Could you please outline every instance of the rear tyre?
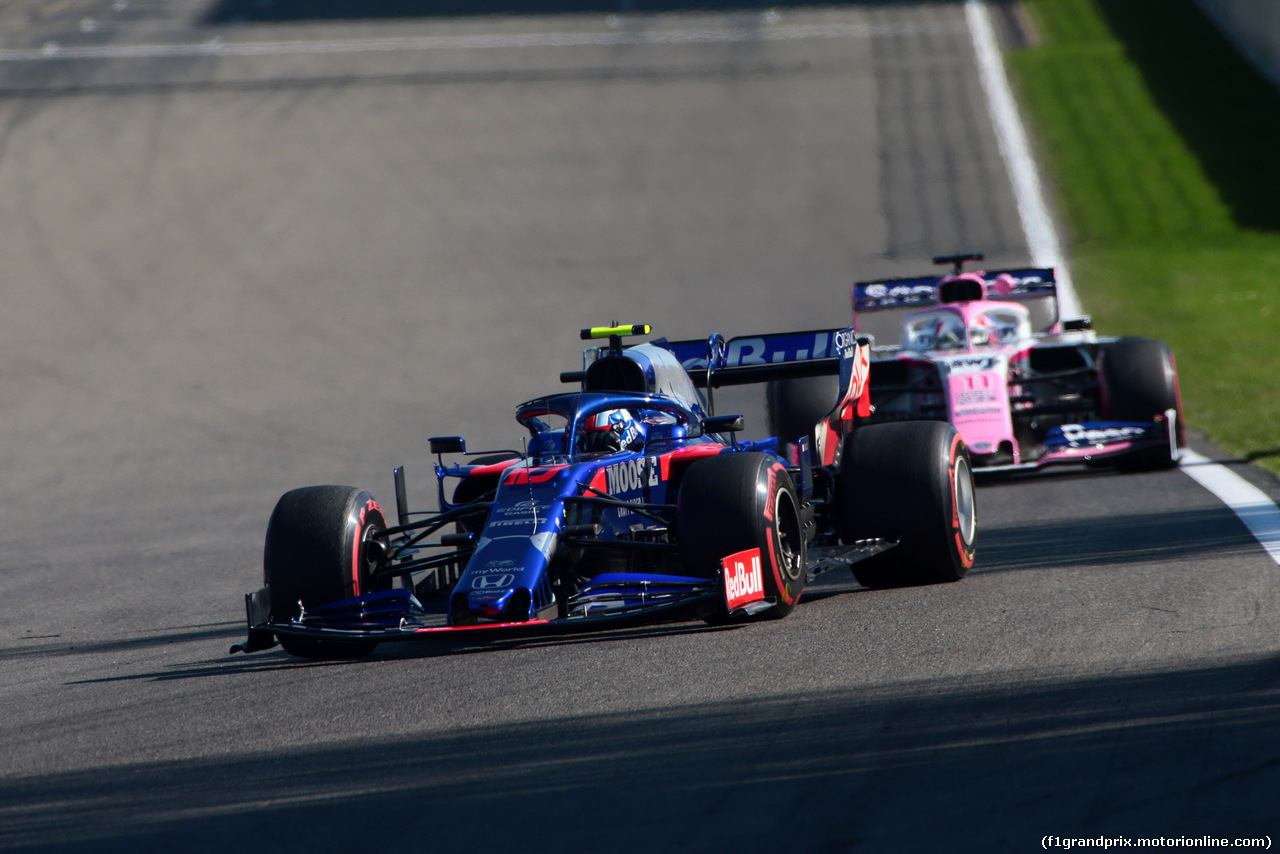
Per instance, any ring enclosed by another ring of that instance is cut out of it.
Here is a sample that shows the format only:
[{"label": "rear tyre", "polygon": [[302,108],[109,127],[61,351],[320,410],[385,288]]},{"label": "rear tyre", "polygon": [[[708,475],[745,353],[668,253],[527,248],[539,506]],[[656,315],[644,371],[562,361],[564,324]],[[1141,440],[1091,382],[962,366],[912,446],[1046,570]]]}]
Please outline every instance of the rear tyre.
[{"label": "rear tyre", "polygon": [[770,455],[748,452],[733,452],[703,459],[693,463],[683,477],[678,497],[676,518],[679,552],[686,570],[699,577],[718,578],[723,557],[754,548],[760,550],[764,595],[777,603],[763,615],[778,619],[790,613],[800,599],[807,576],[806,545],[797,491],[785,467]]},{"label": "rear tyre", "polygon": [[841,505],[839,516],[841,537],[846,543],[874,538],[899,541],[897,546],[852,565],[854,577],[864,586],[875,589],[957,581],[963,578],[973,564],[976,548],[977,514],[970,452],[952,425],[938,420],[876,424],[856,428],[847,440],[843,463],[837,479]]},{"label": "rear tyre", "polygon": [[[367,492],[344,486],[313,486],[290,491],[280,498],[269,521],[264,550],[264,576],[271,595],[271,621],[286,622],[298,615],[299,606],[311,608],[390,587],[390,579],[372,581],[371,574],[378,562],[368,544],[386,525],[381,509]],[[279,635],[283,649],[300,657],[319,659],[346,658],[366,655],[376,647],[377,641],[333,641]]]},{"label": "rear tyre", "polygon": [[[1177,445],[1185,445],[1177,368],[1172,351],[1163,341],[1139,337],[1127,337],[1101,345],[1100,364],[1105,418],[1116,421],[1150,422],[1171,408],[1176,412]],[[1169,468],[1177,465],[1177,460],[1165,447],[1118,458],[1115,467],[1123,471],[1141,471]]]},{"label": "rear tyre", "polygon": [[799,438],[811,435],[816,425],[834,410],[839,398],[839,379],[833,375],[770,381],[766,386],[766,409],[770,433],[784,443],[796,443]]}]

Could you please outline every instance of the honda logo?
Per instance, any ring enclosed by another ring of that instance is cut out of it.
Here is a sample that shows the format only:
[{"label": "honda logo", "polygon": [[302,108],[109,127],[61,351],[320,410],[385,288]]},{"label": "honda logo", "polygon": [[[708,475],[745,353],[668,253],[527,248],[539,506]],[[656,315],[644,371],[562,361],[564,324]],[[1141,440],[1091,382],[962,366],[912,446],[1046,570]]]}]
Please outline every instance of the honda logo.
[{"label": "honda logo", "polygon": [[503,574],[495,576],[479,576],[474,578],[471,585],[474,590],[491,590],[507,588],[514,584],[515,576],[511,574]]}]

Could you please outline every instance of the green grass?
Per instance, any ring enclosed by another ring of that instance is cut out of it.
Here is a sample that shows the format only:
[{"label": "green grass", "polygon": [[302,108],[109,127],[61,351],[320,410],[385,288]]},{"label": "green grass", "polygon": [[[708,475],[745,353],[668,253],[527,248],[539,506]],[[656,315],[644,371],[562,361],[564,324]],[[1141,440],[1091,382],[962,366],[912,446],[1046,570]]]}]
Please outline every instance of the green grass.
[{"label": "green grass", "polygon": [[1226,450],[1280,473],[1280,92],[1249,67],[1188,0],[1024,0],[1040,36],[1039,45],[1007,54],[1006,61],[1062,216],[1066,249],[1079,294],[1101,334],[1135,334],[1166,339],[1178,358],[1187,421]]}]

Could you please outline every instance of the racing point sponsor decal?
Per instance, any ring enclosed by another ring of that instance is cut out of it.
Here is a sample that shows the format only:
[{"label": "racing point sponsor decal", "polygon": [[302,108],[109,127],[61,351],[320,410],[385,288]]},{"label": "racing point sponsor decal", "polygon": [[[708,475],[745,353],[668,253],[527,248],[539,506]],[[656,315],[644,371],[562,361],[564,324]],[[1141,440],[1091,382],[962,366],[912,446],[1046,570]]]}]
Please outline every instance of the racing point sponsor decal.
[{"label": "racing point sponsor decal", "polygon": [[858,297],[857,290],[861,290],[862,308],[874,308],[916,304],[934,301],[936,297],[936,278],[895,283],[870,283],[860,286],[855,286],[855,297]]},{"label": "racing point sponsor decal", "polygon": [[724,578],[726,601],[728,607],[731,611],[747,604],[764,599],[763,580],[760,549],[756,548],[733,554],[723,559]]},{"label": "racing point sponsor decal", "polygon": [[1051,432],[1047,445],[1064,444],[1070,447],[1079,447],[1111,444],[1136,441],[1146,438],[1151,430],[1149,425],[1097,425],[1065,424]]},{"label": "racing point sponsor decal", "polygon": [[957,406],[965,406],[989,402],[995,402],[997,398],[995,391],[985,389],[983,390],[965,391],[961,392],[956,395],[956,402]]}]

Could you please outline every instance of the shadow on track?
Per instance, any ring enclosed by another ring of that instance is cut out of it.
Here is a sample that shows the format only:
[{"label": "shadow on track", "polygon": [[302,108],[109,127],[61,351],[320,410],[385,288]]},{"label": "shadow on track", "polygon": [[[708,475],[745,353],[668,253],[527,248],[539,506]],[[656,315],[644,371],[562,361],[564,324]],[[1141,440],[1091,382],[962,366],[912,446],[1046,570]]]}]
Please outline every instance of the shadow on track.
[{"label": "shadow on track", "polygon": [[[538,0],[223,0],[211,8],[205,18],[205,23],[281,22],[294,21],[496,16],[494,15],[545,16],[579,14],[758,11],[812,5],[804,0],[643,0],[555,0],[549,3]],[[834,6],[887,6],[900,4],[909,0],[836,0],[825,5]]]},{"label": "shadow on track", "polygon": [[[278,646],[253,654],[233,654],[222,658],[170,665],[164,669],[78,680],[67,684],[90,684],[137,681],[142,682],[165,682],[266,671],[312,668],[338,668],[363,665],[380,660],[421,659],[481,653],[492,655],[504,651],[534,648],[641,641],[682,635],[736,631],[749,625],[744,623],[714,626],[688,621],[608,630],[576,631],[507,637],[499,636],[482,640],[465,634],[444,634],[417,641],[382,643],[373,654],[353,659],[308,660],[292,656]],[[112,644],[108,649],[168,643],[173,641],[144,638]],[[223,639],[243,640],[244,626],[221,631],[215,636]]]},{"label": "shadow on track", "polygon": [[976,572],[990,572],[1092,566],[1108,567],[1118,564],[1144,563],[1237,553],[1247,556],[1257,548],[1255,541],[1232,511],[1225,507],[1213,509],[1088,518],[1006,528],[982,529],[979,536],[979,561],[975,566]]},{"label": "shadow on track", "polygon": [[245,633],[244,622],[225,622],[215,624],[161,628],[156,628],[153,633],[135,637],[97,641],[73,641],[64,639],[62,635],[50,635],[26,638],[12,646],[0,647],[0,662],[9,659],[40,657],[79,656],[93,654],[113,653],[138,648],[166,646],[177,643],[214,640],[225,641],[239,639]]},{"label": "shadow on track", "polygon": [[1095,678],[1001,676],[915,683],[460,730],[374,741],[334,728],[332,745],[3,779],[0,783],[0,849],[11,852],[422,850],[447,851],[841,851],[1029,851],[1045,836],[1259,836],[1277,831],[1274,792],[1280,789],[1280,660],[1267,656],[1160,673],[1127,673]]}]

